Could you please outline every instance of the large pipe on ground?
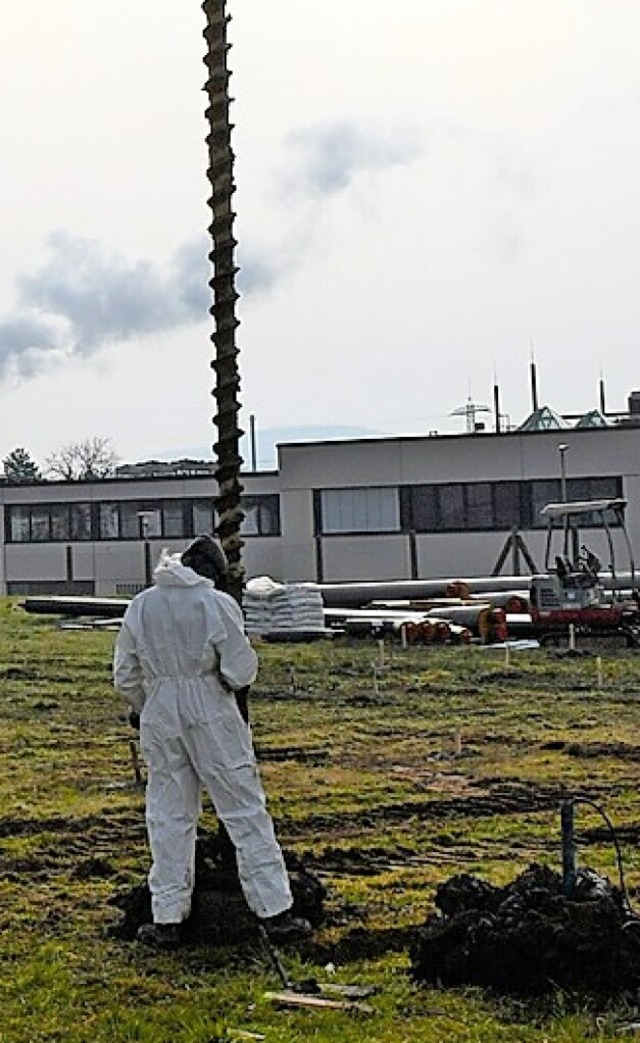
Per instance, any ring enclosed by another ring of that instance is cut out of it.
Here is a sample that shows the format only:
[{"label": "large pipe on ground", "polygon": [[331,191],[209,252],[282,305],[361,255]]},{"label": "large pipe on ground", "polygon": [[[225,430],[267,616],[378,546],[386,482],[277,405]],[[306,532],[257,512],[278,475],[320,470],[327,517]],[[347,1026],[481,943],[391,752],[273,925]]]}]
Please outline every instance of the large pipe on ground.
[{"label": "large pipe on ground", "polygon": [[469,593],[480,594],[485,591],[522,591],[528,588],[527,577],[483,577],[458,580],[447,579],[423,580],[375,581],[328,583],[317,584],[326,605],[332,607],[361,607],[375,600],[391,601],[400,599],[412,601],[459,596],[461,590],[467,598]]}]

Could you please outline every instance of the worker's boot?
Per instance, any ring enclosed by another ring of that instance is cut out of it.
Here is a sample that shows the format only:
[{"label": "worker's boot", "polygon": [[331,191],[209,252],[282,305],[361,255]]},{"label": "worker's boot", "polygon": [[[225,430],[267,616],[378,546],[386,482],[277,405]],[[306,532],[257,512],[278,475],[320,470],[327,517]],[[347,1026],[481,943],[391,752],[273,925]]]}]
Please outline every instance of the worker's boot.
[{"label": "worker's boot", "polygon": [[138,941],[143,944],[152,947],[169,951],[177,949],[181,941],[181,925],[177,923],[158,924],[152,923],[140,925],[136,936]]},{"label": "worker's boot", "polygon": [[309,921],[301,917],[295,917],[289,909],[277,915],[259,920],[266,931],[270,941],[279,944],[302,940],[309,937],[312,933],[312,927]]}]

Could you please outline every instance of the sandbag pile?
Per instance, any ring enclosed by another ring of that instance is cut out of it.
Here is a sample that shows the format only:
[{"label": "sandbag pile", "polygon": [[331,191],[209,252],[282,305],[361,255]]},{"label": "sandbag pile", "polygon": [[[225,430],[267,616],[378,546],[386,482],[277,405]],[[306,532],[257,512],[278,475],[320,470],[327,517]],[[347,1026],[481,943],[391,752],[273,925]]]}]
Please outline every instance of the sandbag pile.
[{"label": "sandbag pile", "polygon": [[309,632],[325,630],[324,608],[322,596],[316,585],[311,583],[282,584],[266,576],[251,578],[247,583],[243,599],[243,606],[247,631],[253,634],[261,634],[286,631]]}]

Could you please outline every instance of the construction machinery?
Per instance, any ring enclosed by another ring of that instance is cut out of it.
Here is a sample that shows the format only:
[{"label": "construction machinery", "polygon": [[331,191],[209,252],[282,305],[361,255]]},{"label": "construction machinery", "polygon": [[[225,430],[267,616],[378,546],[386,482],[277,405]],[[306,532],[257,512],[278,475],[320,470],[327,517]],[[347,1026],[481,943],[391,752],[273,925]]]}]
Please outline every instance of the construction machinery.
[{"label": "construction machinery", "polygon": [[[540,511],[547,523],[547,532],[543,573],[532,576],[530,582],[530,608],[532,628],[542,644],[560,643],[572,632],[598,636],[621,635],[629,646],[640,643],[640,612],[633,551],[624,520],[626,500],[619,498],[584,501],[549,503]],[[599,557],[581,541],[581,529],[604,533],[610,559],[604,574]],[[624,543],[627,560],[625,570],[620,572],[618,560],[620,541]],[[613,527],[622,537],[614,540]]]}]

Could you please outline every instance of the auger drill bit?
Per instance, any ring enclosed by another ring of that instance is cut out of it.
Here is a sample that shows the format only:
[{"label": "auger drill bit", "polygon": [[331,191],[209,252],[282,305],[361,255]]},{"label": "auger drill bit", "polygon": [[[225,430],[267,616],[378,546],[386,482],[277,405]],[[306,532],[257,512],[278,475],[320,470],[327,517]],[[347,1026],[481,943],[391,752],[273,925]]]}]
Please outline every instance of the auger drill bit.
[{"label": "auger drill bit", "polygon": [[211,339],[215,349],[211,366],[216,374],[213,392],[218,410],[213,420],[218,430],[218,437],[214,446],[218,492],[216,499],[217,532],[230,563],[229,592],[241,605],[244,581],[240,527],[244,516],[240,504],[243,487],[239,476],[243,460],[240,454],[240,440],[243,434],[238,424],[240,380],[236,342],[237,317],[234,251],[237,244],[233,234],[234,213],[232,203],[235,186],[233,178],[234,154],[231,147],[231,135],[228,56],[226,0],[205,0],[202,6],[207,24],[204,34],[207,44],[206,64],[208,72],[205,88],[208,98],[206,114],[209,127],[207,138],[209,160],[207,174],[211,188],[209,203],[213,215],[209,230],[212,241],[211,260],[213,275],[209,283],[213,293],[213,302],[210,312],[215,323]]}]

